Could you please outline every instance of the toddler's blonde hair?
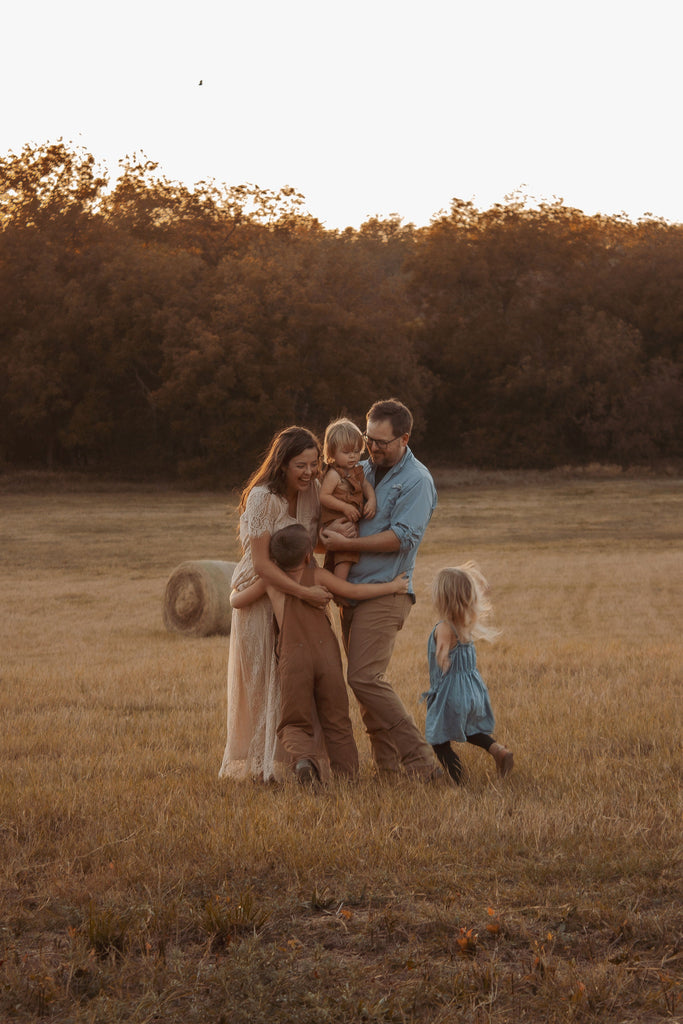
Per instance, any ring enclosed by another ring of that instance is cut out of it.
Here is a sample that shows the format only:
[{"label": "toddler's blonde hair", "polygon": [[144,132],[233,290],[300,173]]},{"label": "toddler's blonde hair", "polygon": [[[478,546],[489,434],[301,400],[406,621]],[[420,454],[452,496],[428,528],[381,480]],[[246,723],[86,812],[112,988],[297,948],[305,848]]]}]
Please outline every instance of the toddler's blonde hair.
[{"label": "toddler's blonde hair", "polygon": [[323,458],[326,465],[334,462],[337,451],[345,445],[356,450],[362,451],[364,444],[362,432],[355,423],[348,419],[342,418],[330,423],[325,432],[323,448]]},{"label": "toddler's blonde hair", "polygon": [[488,595],[489,586],[477,564],[471,561],[457,567],[446,567],[437,574],[432,586],[432,600],[438,614],[452,623],[463,642],[479,639],[493,640],[500,635],[500,630],[488,623],[493,610]]}]

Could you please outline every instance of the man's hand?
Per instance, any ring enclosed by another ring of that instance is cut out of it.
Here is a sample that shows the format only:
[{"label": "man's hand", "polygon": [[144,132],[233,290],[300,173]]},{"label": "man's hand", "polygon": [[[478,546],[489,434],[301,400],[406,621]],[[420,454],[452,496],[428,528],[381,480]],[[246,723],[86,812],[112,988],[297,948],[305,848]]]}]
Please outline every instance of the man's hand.
[{"label": "man's hand", "polygon": [[409,592],[409,578],[407,572],[403,572],[394,578],[393,582],[396,587],[394,593],[399,594],[405,594]]},{"label": "man's hand", "polygon": [[357,539],[358,531],[355,524],[344,518],[340,518],[333,521],[327,525],[324,529],[320,530],[319,535],[320,540],[327,550],[353,550],[353,544],[348,545],[343,542],[347,539],[352,541]]},{"label": "man's hand", "polygon": [[352,539],[346,537],[340,532],[329,527],[320,531],[320,539],[327,550],[334,551],[353,550]]}]

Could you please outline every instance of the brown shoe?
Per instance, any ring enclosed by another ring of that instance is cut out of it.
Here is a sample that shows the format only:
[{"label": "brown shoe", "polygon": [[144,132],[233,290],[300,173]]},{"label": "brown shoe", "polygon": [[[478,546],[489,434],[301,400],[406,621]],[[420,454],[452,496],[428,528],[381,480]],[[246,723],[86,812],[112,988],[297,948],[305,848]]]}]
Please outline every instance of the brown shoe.
[{"label": "brown shoe", "polygon": [[489,753],[494,757],[496,764],[498,775],[502,778],[506,777],[513,769],[514,761],[514,754],[506,748],[500,743],[494,742],[489,749]]}]

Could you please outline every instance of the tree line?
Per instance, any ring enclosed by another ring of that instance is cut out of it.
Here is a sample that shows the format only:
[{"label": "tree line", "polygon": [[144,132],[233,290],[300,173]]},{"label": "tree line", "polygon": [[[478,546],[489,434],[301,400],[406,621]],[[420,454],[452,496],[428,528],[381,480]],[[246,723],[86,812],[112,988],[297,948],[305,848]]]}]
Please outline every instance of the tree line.
[{"label": "tree line", "polygon": [[321,433],[330,418],[344,413],[362,424],[365,411],[377,397],[398,396],[412,408],[416,418],[415,446],[421,457],[457,465],[539,468],[596,461],[638,464],[680,460],[683,453],[683,226],[652,218],[588,216],[557,201],[534,206],[521,194],[483,211],[460,199],[422,228],[396,218],[370,219],[358,229],[329,230],[304,212],[304,197],[291,188],[273,190],[202,182],[191,188],[165,179],[145,157],[123,160],[115,181],[86,152],[60,142],[25,148],[0,159],[0,467],[59,467],[239,483],[250,472],[274,431],[295,421]]}]

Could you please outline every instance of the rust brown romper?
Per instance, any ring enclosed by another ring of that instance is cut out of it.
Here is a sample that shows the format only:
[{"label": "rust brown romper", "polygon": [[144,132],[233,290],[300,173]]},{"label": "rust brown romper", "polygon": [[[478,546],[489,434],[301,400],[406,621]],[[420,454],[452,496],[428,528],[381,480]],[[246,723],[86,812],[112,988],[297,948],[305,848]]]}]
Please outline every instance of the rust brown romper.
[{"label": "rust brown romper", "polygon": [[[362,515],[365,500],[363,492],[363,484],[365,479],[364,470],[357,465],[351,469],[346,471],[336,466],[332,466],[340,476],[340,480],[332,493],[333,497],[355,506]],[[357,563],[359,559],[359,553],[355,551],[328,551],[325,556],[324,567],[329,571],[333,571],[335,566],[341,563]],[[323,528],[342,515],[338,511],[321,507],[321,518],[320,524]]]}]

